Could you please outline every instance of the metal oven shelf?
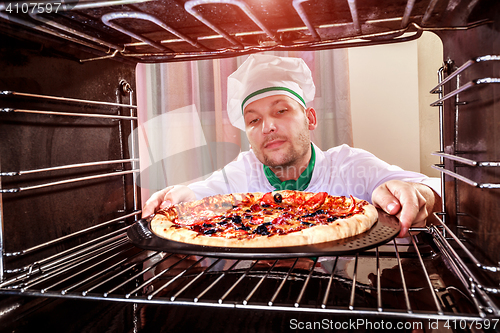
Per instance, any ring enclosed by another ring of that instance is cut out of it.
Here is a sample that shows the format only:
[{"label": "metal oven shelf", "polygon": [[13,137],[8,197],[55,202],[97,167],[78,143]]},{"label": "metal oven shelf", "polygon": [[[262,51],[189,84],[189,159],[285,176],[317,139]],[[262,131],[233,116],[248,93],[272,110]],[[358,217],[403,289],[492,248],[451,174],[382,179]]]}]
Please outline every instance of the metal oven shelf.
[{"label": "metal oven shelf", "polygon": [[[0,19],[38,32],[74,43],[84,50],[91,50],[96,57],[79,60],[84,62],[109,58],[120,58],[135,61],[158,62],[195,60],[242,55],[259,51],[280,50],[316,50],[330,48],[365,46],[414,40],[426,31],[461,30],[489,23],[489,19],[470,23],[465,26],[455,25],[445,27],[439,24],[439,18],[447,16],[452,9],[432,0],[427,4],[410,1],[398,4],[398,10],[389,13],[385,10],[376,20],[368,12],[376,7],[370,2],[354,0],[325,3],[304,0],[284,1],[270,4],[257,4],[240,0],[200,0],[176,1],[129,0],[81,2],[72,0],[59,5],[41,6],[28,1],[0,4]],[[167,19],[174,16],[183,18],[183,24]],[[276,23],[281,21],[287,22],[278,27]]]},{"label": "metal oven shelf", "polygon": [[[492,195],[500,188],[500,184],[496,176],[499,165],[494,147],[485,145],[479,153],[476,149],[461,149],[469,136],[485,132],[484,128],[473,130],[470,125],[467,133],[467,121],[461,120],[461,115],[472,109],[478,113],[477,117],[487,119],[496,113],[483,104],[479,105],[469,99],[473,89],[477,93],[478,88],[473,88],[482,85],[485,91],[490,92],[494,89],[493,85],[500,82],[497,78],[470,79],[487,76],[494,72],[500,56],[495,54],[478,57],[470,59],[443,78],[443,71],[452,69],[453,61],[449,60],[446,65],[438,71],[438,78],[439,84],[430,91],[438,95],[438,100],[430,105],[439,107],[440,126],[440,151],[432,154],[440,157],[440,164],[431,166],[441,173],[442,186],[443,218],[453,217],[447,222],[452,222],[453,226],[449,226],[442,223],[443,234],[448,236],[450,241],[458,247],[449,246],[447,239],[437,234],[447,246],[443,248],[442,253],[448,257],[448,261],[456,263],[451,265],[454,271],[465,271],[469,278],[462,279],[462,283],[468,286],[472,296],[481,293],[487,293],[494,296],[499,294],[498,280],[500,268],[495,261],[476,248],[485,240],[474,239],[477,228],[483,222],[494,223],[495,221],[481,221],[481,219],[492,219],[487,215],[474,215],[472,207],[478,207],[481,201],[485,202],[488,194]],[[480,282],[471,277],[470,267],[486,273],[496,281],[488,285]],[[472,191],[474,198],[484,198],[476,201],[467,196],[464,189]],[[470,263],[469,267],[465,266],[457,260],[461,256]],[[495,95],[487,93],[480,98],[483,102]],[[461,84],[462,77],[466,77],[469,82]],[[460,239],[449,229],[454,227]],[[449,104],[446,113],[444,107],[447,100]],[[452,91],[445,93],[446,87]],[[481,260],[476,259],[475,255],[479,255]],[[475,136],[474,141],[481,140]],[[445,176],[451,177],[446,181]],[[489,266],[486,262],[494,263]],[[467,189],[467,185],[473,186]],[[457,253],[454,249],[459,249]]]},{"label": "metal oven shelf", "polygon": [[[46,263],[55,260],[61,256],[73,251],[79,251],[86,246],[80,245],[72,249],[63,251],[59,248],[53,252],[58,254],[35,260],[35,264],[30,265],[25,263],[33,259],[29,256],[46,250],[71,240],[96,232],[92,237],[97,237],[103,230],[111,233],[107,237],[115,237],[117,228],[123,227],[124,221],[136,218],[140,214],[137,189],[134,185],[132,196],[132,208],[127,208],[125,202],[122,209],[112,215],[108,215],[80,229],[56,237],[48,241],[39,241],[35,244],[23,245],[23,249],[7,250],[6,242],[10,241],[4,232],[6,223],[13,223],[4,219],[4,201],[25,192],[34,192],[37,196],[37,190],[60,188],[66,185],[72,185],[74,189],[84,183],[95,181],[105,181],[109,178],[118,177],[118,182],[125,186],[125,177],[139,173],[139,169],[134,137],[131,136],[131,152],[129,157],[125,157],[123,146],[120,156],[115,159],[64,164],[39,168],[9,169],[5,165],[0,165],[0,280],[4,281],[9,274],[29,274]],[[29,119],[40,117],[40,123],[33,121],[34,126],[43,126],[45,121],[54,117],[66,117],[70,118],[77,117],[84,119],[98,119],[103,122],[117,124],[120,145],[124,146],[123,130],[124,124],[129,125],[132,131],[136,126],[137,118],[135,111],[137,106],[133,105],[133,92],[127,81],[121,80],[116,89],[129,97],[130,104],[119,103],[28,93],[6,90],[0,92],[2,106],[8,106],[0,108],[0,116],[5,120],[7,116],[11,122],[15,123],[21,119],[28,119],[14,113],[28,114]],[[92,240],[89,244],[92,244],[103,237]]]},{"label": "metal oven shelf", "polygon": [[[75,249],[42,263],[33,263],[28,272],[9,276],[0,285],[0,294],[40,297],[65,298],[146,304],[181,305],[275,311],[297,311],[317,313],[427,320],[449,320],[478,321],[497,320],[500,313],[496,290],[483,288],[483,282],[475,277],[473,271],[451,248],[450,242],[458,241],[455,237],[444,239],[441,227],[434,227],[410,230],[413,235],[362,253],[336,257],[298,258],[272,260],[234,259],[184,255],[137,249],[128,241],[124,230],[83,249]],[[458,275],[440,274],[451,267]],[[421,235],[414,235],[423,230]]]}]

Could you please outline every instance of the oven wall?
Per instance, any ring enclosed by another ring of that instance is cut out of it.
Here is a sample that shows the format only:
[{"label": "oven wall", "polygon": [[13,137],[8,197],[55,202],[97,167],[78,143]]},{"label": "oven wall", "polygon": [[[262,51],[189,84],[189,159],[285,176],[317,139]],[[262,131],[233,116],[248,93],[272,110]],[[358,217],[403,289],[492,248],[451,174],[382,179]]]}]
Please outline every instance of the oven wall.
[{"label": "oven wall", "polygon": [[[3,224],[3,238],[4,252],[16,252],[72,233],[122,215],[133,210],[132,188],[133,182],[132,176],[113,177],[14,193],[0,193],[0,220]],[[127,136],[130,132],[130,122],[112,120],[6,112],[0,112],[0,173],[13,172],[51,167],[70,164],[130,158]],[[30,42],[0,34],[0,91],[8,91],[128,104],[129,96],[120,91],[120,82],[125,79],[135,92],[135,64],[108,60],[81,63],[72,54],[54,50],[45,42]],[[0,331],[72,331],[101,332],[106,330],[124,332],[133,330],[133,305],[56,300],[38,298],[1,296],[0,301]],[[0,108],[9,108],[107,114],[127,113],[131,110],[114,107],[97,107],[87,103],[48,102],[32,98],[16,98],[0,95]],[[115,171],[123,165],[106,165],[95,167],[45,173],[29,176],[0,177],[0,189],[12,189],[71,178]],[[5,265],[7,269],[18,267],[82,242],[86,238],[79,238],[60,243],[50,249],[37,251],[27,256],[6,260]],[[115,227],[101,228],[87,237],[94,237]],[[75,51],[68,45],[64,50]],[[25,315],[35,312],[34,318]]]},{"label": "oven wall", "polygon": [[[3,214],[4,252],[19,251],[123,215],[133,209],[131,194],[133,183],[132,176],[117,176],[18,192],[0,194]],[[14,172],[81,163],[124,159],[129,158],[128,137],[131,122],[92,118],[34,114],[15,112],[1,112],[0,117],[0,172]],[[53,50],[45,43],[25,42],[0,34],[0,90],[129,104],[129,96],[120,92],[120,80],[126,80],[135,91],[135,65],[108,60],[81,63],[72,55]],[[49,102],[34,98],[23,98],[0,95],[0,108],[105,114],[129,113],[130,109],[96,106],[87,103]],[[102,173],[112,172],[125,166],[113,164],[20,176],[2,176],[0,186],[4,189],[13,189]],[[25,258],[15,259],[13,265],[22,265]],[[54,251],[60,251],[66,244],[60,244]],[[98,232],[109,232],[106,227]],[[47,255],[40,252],[35,255]]]},{"label": "oven wall", "polygon": [[[444,101],[444,152],[478,161],[500,161],[500,135],[498,128],[500,117],[500,92],[498,84],[487,84],[473,87],[460,94],[457,101],[454,97]],[[466,243],[475,249],[475,253],[483,263],[497,266],[500,261],[500,252],[497,247],[500,242],[500,204],[500,190],[475,187],[445,175],[445,189],[448,223],[456,228],[458,236],[466,240]],[[448,65],[448,71],[452,71],[469,60],[484,55],[500,55],[500,21],[465,31],[448,31],[439,33],[444,45],[444,60]],[[497,60],[475,64],[457,77],[445,86],[444,95],[473,80],[488,77],[499,77],[500,64]],[[470,167],[445,159],[445,168],[456,172],[478,183],[500,183],[500,170],[494,167]],[[491,17],[500,17],[500,3],[494,1],[488,6],[482,6],[477,10],[489,12]],[[469,20],[474,22],[474,16],[478,14],[473,12]]]}]

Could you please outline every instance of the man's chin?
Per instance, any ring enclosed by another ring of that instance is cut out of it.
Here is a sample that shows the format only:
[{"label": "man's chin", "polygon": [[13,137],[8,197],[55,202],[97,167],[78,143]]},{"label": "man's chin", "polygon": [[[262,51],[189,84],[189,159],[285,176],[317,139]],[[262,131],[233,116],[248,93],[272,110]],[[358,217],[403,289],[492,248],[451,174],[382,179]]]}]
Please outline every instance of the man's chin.
[{"label": "man's chin", "polygon": [[271,168],[285,168],[291,164],[289,159],[284,157],[285,158],[276,159],[278,158],[265,158],[264,160],[264,164]]}]

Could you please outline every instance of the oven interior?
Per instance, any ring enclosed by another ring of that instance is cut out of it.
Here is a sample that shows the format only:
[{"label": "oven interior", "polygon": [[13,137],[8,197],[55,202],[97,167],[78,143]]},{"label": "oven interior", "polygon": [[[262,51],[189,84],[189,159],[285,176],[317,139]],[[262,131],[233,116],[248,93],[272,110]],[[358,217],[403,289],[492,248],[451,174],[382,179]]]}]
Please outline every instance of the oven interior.
[{"label": "oven interior", "polygon": [[[300,329],[301,324],[319,322],[326,328],[353,329],[339,326],[351,319],[365,319],[355,328],[369,331],[403,324],[402,330],[500,331],[500,283],[499,182],[498,108],[500,4],[495,1],[426,0],[390,1],[348,0],[323,1],[151,0],[80,1],[46,1],[35,4],[21,1],[0,3],[0,143],[0,311],[2,331],[27,332],[42,328],[85,332],[175,330],[211,327],[213,331]],[[170,253],[140,249],[129,242],[126,231],[140,218],[141,196],[135,180],[139,172],[137,141],[130,135],[137,126],[135,64],[148,62],[155,63],[230,57],[271,50],[315,50],[397,43],[416,39],[425,31],[434,31],[443,41],[443,67],[436,69],[436,86],[428,88],[437,96],[433,104],[440,116],[440,147],[435,148],[441,162],[434,167],[441,172],[443,206],[436,225],[412,231],[412,237],[395,241],[358,254],[319,257],[243,259]]]}]

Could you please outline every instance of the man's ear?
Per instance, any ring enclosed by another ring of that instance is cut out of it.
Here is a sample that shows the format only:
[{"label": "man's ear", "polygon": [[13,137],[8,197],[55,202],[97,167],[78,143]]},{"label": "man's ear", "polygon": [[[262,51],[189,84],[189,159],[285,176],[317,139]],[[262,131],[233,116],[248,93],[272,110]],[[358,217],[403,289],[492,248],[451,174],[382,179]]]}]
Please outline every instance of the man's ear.
[{"label": "man's ear", "polygon": [[311,107],[310,107],[305,110],[305,114],[308,121],[309,126],[308,127],[309,130],[314,130],[317,126],[317,115],[315,109]]}]

